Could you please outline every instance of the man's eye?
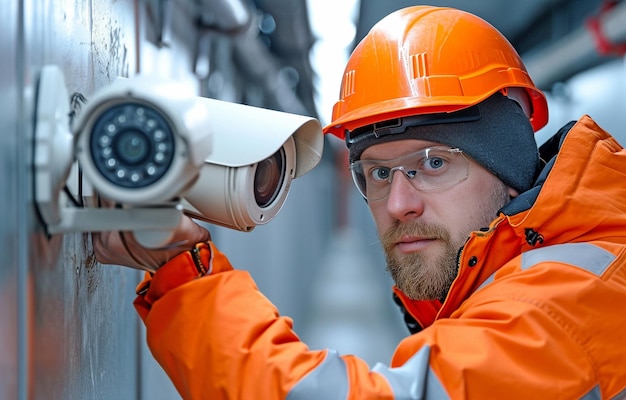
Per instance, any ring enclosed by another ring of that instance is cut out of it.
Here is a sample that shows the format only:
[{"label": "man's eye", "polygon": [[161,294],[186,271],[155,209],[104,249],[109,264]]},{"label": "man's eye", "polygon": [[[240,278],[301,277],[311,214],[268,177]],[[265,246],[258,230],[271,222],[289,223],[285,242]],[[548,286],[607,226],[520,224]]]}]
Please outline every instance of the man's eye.
[{"label": "man's eye", "polygon": [[423,163],[424,169],[429,170],[436,170],[441,168],[445,166],[446,162],[443,158],[439,157],[431,157],[426,159],[425,159]]},{"label": "man's eye", "polygon": [[370,174],[371,178],[375,181],[383,181],[388,180],[390,172],[390,168],[386,167],[377,167],[370,170]]}]

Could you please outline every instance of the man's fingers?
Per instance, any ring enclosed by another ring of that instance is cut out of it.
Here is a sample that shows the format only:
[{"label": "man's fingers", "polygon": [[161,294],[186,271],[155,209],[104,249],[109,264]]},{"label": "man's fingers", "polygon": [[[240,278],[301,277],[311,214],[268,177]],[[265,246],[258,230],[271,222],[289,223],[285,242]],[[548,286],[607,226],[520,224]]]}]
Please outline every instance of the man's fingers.
[{"label": "man's fingers", "polygon": [[185,216],[181,221],[175,232],[173,241],[186,240],[192,245],[201,242],[209,241],[211,238],[210,232],[205,228],[201,226],[195,222],[190,218]]},{"label": "man's fingers", "polygon": [[130,232],[93,232],[92,239],[95,256],[100,263],[120,265],[140,269],[155,270],[183,251],[191,249],[196,243],[210,240],[211,236],[208,230],[194,222],[191,218],[184,216],[174,231],[168,244],[158,249],[147,249],[138,244]]}]

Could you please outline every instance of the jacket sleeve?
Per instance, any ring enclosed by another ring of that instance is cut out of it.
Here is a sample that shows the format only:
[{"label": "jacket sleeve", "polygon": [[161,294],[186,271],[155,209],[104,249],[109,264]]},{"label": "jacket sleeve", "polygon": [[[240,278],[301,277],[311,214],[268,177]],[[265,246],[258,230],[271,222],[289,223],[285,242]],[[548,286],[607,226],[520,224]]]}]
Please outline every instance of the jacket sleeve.
[{"label": "jacket sleeve", "polygon": [[208,265],[213,272],[201,277],[193,265],[193,259],[187,252],[176,257],[139,285],[135,306],[147,328],[147,342],[155,358],[164,369],[184,399],[380,399],[393,398],[388,381],[382,373],[370,370],[365,362],[353,356],[341,356],[330,350],[310,350],[293,332],[291,319],[279,315],[276,308],[257,288],[250,275],[245,271],[233,270],[225,256],[210,243],[210,252],[203,252],[204,265]]}]

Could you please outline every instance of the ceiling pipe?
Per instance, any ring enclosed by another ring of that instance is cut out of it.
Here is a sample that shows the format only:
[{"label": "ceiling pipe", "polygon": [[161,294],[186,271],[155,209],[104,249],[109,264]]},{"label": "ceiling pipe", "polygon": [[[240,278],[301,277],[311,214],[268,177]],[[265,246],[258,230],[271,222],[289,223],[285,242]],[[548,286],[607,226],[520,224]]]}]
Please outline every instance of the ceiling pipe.
[{"label": "ceiling pipe", "polygon": [[[538,51],[525,54],[523,58],[529,73],[536,85],[543,90],[549,90],[554,84],[562,81],[584,70],[616,57],[623,57],[623,54],[611,55],[600,54],[596,39],[592,30],[583,26],[567,36]],[[598,15],[600,29],[605,39],[612,43],[626,43],[626,3],[616,3],[614,7]]]},{"label": "ceiling pipe", "polygon": [[293,68],[297,73],[298,82],[293,89],[305,109],[301,111],[307,115],[316,116],[316,107],[313,88],[314,74],[310,61],[309,52],[315,42],[310,26],[306,0],[255,0],[257,7],[265,13],[272,16],[276,23],[276,28],[269,36],[272,52],[281,60],[283,65]]},{"label": "ceiling pipe", "polygon": [[200,28],[227,33],[235,34],[245,32],[252,20],[248,7],[241,0],[202,0],[198,2],[200,15],[199,20]]},{"label": "ceiling pipe", "polygon": [[272,55],[267,47],[255,36],[246,35],[236,37],[233,41],[233,58],[241,73],[251,82],[260,86],[262,89],[266,102],[265,106],[277,110],[302,115],[310,115],[309,111],[294,91],[281,72],[281,68],[277,59]]}]

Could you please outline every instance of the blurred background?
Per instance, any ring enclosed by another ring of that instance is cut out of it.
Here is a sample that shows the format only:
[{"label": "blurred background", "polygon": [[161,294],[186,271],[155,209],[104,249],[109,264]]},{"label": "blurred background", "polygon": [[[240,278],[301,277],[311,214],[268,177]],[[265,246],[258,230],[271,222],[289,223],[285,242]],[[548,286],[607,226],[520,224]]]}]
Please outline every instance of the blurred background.
[{"label": "blurred background", "polygon": [[[117,266],[101,265],[94,260],[89,234],[45,235],[33,204],[32,154],[34,91],[41,66],[52,63],[61,67],[69,90],[87,96],[119,76],[133,76],[139,73],[177,79],[202,96],[316,117],[327,124],[349,52],[378,19],[400,7],[423,4],[458,7],[479,15],[501,30],[519,51],[537,85],[548,93],[551,121],[537,136],[540,145],[566,122],[587,113],[626,144],[625,70],[626,4],[621,1],[579,0],[529,0],[513,2],[494,0],[412,2],[408,1],[352,0],[5,0],[0,7],[0,100],[3,109],[0,114],[2,165],[0,173],[2,217],[0,241],[0,399],[175,399],[179,397],[146,348],[142,326],[132,307],[135,287],[142,273]],[[396,345],[408,332],[391,298],[390,283],[371,218],[363,200],[359,198],[349,178],[343,142],[327,137],[324,155],[319,167],[295,181],[284,208],[272,222],[247,233],[211,226],[215,241],[237,268],[249,270],[259,287],[284,315],[292,316],[296,332],[313,348],[332,348],[361,357],[369,363],[388,363]]]}]

